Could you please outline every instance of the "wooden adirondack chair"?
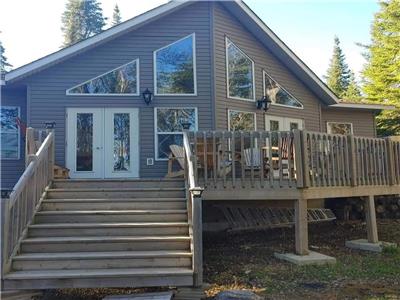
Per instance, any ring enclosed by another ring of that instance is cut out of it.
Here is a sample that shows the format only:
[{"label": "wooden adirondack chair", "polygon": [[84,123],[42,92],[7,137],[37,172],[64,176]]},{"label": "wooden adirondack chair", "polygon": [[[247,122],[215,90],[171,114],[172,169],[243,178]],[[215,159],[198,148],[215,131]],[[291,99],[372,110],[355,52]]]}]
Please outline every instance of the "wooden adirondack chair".
[{"label": "wooden adirondack chair", "polygon": [[[184,161],[185,155],[184,149],[182,146],[176,145],[170,145],[170,147],[171,153],[169,154],[168,167],[168,172],[166,176],[167,177],[172,178],[177,177],[184,176],[185,160]],[[173,170],[173,165],[174,161],[177,161],[181,169],[176,171]]]}]

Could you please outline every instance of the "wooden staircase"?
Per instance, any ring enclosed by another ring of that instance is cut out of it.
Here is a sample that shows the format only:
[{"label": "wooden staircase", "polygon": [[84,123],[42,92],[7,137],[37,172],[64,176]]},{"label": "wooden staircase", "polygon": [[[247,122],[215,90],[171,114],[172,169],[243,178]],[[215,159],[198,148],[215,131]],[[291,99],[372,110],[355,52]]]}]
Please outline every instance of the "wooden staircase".
[{"label": "wooden staircase", "polygon": [[41,204],[39,211],[35,214],[33,223],[28,226],[27,234],[21,242],[18,253],[11,258],[11,270],[4,277],[4,288],[9,289],[30,289],[88,287],[135,287],[158,286],[193,286],[192,239],[189,228],[186,194],[183,180],[143,180],[55,180]]}]

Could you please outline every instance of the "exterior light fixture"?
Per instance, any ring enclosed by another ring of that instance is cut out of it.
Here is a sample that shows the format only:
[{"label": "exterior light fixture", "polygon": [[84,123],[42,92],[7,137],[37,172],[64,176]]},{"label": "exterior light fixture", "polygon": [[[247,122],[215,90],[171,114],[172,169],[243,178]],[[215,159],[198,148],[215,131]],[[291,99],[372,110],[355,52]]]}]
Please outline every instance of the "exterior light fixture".
[{"label": "exterior light fixture", "polygon": [[261,99],[256,101],[256,103],[257,109],[264,110],[266,112],[268,111],[270,107],[272,102],[267,96],[263,96]]},{"label": "exterior light fixture", "polygon": [[45,124],[45,128],[48,129],[54,129],[56,124],[56,122],[54,121],[45,121],[44,124]]},{"label": "exterior light fixture", "polygon": [[149,105],[153,99],[153,94],[148,88],[142,93],[144,101],[147,104],[145,105]]}]

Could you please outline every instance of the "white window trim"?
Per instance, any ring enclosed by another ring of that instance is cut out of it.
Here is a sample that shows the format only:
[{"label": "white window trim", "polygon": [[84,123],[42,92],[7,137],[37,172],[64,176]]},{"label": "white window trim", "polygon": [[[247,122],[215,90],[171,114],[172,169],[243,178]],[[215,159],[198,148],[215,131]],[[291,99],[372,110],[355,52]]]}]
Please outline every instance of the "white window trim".
[{"label": "white window trim", "polygon": [[302,102],[300,101],[288,91],[280,84],[269,74],[264,70],[263,71],[263,95],[266,96],[265,93],[265,80],[266,76],[270,77],[279,87],[300,103],[301,107],[295,107],[293,106],[276,103],[271,103],[271,105],[276,106],[285,107],[295,109],[304,109],[304,106]]},{"label": "white window trim", "polygon": [[[118,97],[123,96],[121,97],[130,96],[139,96],[140,94],[140,63],[139,58],[136,59],[131,61],[117,67],[111,70],[105,72],[82,83],[80,83],[66,90],[66,95],[71,96],[91,96],[89,97],[98,96],[116,96]],[[137,78],[136,83],[136,87],[137,93],[92,93],[94,94],[86,93],[71,93],[70,91],[80,86],[90,82],[91,81],[101,77],[107,74],[125,66],[132,63],[136,61],[136,76]]]},{"label": "white window trim", "polygon": [[[233,43],[231,39],[226,36],[225,39],[225,48],[226,68],[226,84],[227,98],[232,99],[245,101],[254,102],[256,101],[255,92],[255,65],[253,60],[243,51],[234,43]],[[239,51],[241,53],[251,61],[252,65],[252,78],[253,98],[250,99],[232,96],[230,96],[229,89],[229,83],[228,54],[228,42],[229,42],[235,46]]]},{"label": "white window trim", "polygon": [[[154,91],[154,95],[157,96],[197,96],[197,69],[196,48],[196,37],[195,33],[192,33],[180,39],[160,48],[153,51],[153,73]],[[193,60],[193,65],[194,93],[185,93],[181,94],[167,93],[158,93],[157,88],[157,69],[156,58],[157,52],[169,47],[189,37],[194,37],[192,38]]]},{"label": "white window trim", "polygon": [[230,125],[231,117],[231,112],[236,112],[248,114],[253,114],[254,116],[254,131],[257,131],[257,116],[256,112],[245,111],[232,109],[228,109],[228,131],[231,131]]},{"label": "white window trim", "polygon": [[[21,131],[19,127],[17,131],[18,135],[18,157],[16,158],[9,158],[1,157],[1,160],[20,160],[21,158],[21,138]],[[21,116],[21,110],[20,106],[2,106],[2,108],[9,109],[13,109],[17,108],[18,112],[18,118],[22,117]],[[6,130],[5,132],[7,132]],[[18,125],[17,126],[18,128]]]},{"label": "white window trim", "polygon": [[160,109],[173,109],[177,110],[190,109],[194,109],[195,113],[195,123],[196,121],[195,127],[195,131],[199,130],[198,129],[198,108],[196,107],[155,107],[154,110],[154,141],[155,157],[155,161],[168,161],[168,158],[159,158],[158,147],[158,134],[165,134],[165,135],[170,134],[183,134],[183,132],[176,132],[178,131],[172,132],[161,132],[159,133],[157,130],[157,110]]},{"label": "white window trim", "polygon": [[326,123],[327,127],[327,132],[328,134],[332,134],[332,132],[330,126],[332,124],[341,124],[350,125],[351,129],[351,134],[354,134],[353,127],[353,123],[349,122],[328,122]]}]

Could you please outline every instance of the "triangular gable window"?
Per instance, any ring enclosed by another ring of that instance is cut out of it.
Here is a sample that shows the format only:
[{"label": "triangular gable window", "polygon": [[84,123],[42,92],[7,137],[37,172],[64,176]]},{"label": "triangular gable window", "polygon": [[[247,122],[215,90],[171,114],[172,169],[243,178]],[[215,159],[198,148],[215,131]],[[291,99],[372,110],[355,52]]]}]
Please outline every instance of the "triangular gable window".
[{"label": "triangular gable window", "polygon": [[299,101],[281,86],[264,71],[263,73],[264,77],[264,95],[268,97],[272,102],[272,104],[277,105],[295,108],[299,108],[299,109],[303,108],[303,104]]},{"label": "triangular gable window", "polygon": [[135,95],[139,95],[139,59],[135,60],[85,82],[67,90],[67,95]]}]

